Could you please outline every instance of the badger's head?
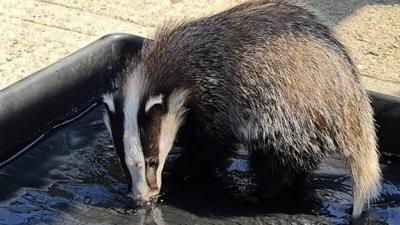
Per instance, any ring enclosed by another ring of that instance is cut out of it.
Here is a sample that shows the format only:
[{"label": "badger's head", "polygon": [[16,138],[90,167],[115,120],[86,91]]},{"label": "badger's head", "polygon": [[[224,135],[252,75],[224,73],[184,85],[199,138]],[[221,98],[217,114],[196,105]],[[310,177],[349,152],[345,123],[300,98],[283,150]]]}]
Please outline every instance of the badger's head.
[{"label": "badger's head", "polygon": [[143,82],[139,79],[133,78],[127,81],[125,86],[114,93],[104,95],[103,98],[107,111],[105,115],[105,120],[107,127],[110,132],[123,169],[127,175],[129,184],[129,189],[135,199],[140,202],[146,202],[150,200],[160,192],[161,184],[161,176],[166,158],[171,149],[185,112],[184,103],[187,96],[187,91],[180,89],[164,92],[159,92],[152,90],[145,90]]}]

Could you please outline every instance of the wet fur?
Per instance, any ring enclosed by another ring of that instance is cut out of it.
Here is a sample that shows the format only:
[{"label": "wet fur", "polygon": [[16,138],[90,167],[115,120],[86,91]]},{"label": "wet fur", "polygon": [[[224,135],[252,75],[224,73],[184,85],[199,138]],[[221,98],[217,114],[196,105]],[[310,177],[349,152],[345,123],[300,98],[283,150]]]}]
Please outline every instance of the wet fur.
[{"label": "wet fur", "polygon": [[[214,151],[233,151],[239,146],[244,148],[253,156],[253,168],[259,182],[268,184],[269,179],[279,179],[283,186],[290,185],[294,178],[309,173],[329,154],[339,153],[347,159],[351,169],[354,202],[353,215],[359,216],[364,206],[377,196],[379,190],[380,172],[372,111],[369,100],[360,82],[358,72],[344,47],[337,40],[330,29],[319,21],[314,14],[304,8],[279,1],[270,0],[248,2],[215,15],[188,22],[168,23],[160,28],[154,37],[154,41],[146,41],[138,59],[131,67],[140,68],[140,74],[135,73],[131,76],[139,76],[143,87],[142,100],[162,94],[167,99],[178,90],[184,90],[187,96],[180,104],[187,112],[185,124],[180,133],[180,139],[190,147],[190,143],[207,143],[220,147]],[[173,122],[170,126],[177,126]]]}]

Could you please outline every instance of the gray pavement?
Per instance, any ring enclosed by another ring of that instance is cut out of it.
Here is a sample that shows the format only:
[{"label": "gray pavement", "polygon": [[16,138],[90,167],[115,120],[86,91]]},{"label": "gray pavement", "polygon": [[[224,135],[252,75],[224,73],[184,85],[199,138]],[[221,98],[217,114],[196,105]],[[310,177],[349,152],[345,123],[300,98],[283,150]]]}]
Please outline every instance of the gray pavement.
[{"label": "gray pavement", "polygon": [[[243,0],[131,0],[121,0],[117,1],[109,0],[82,1],[74,0],[0,0],[0,7],[0,74],[0,89],[1,89],[60,59],[108,33],[123,32],[150,37],[156,28],[166,20],[172,19],[193,18],[211,14],[237,4]],[[302,0],[306,4],[310,5],[322,14],[337,33],[339,37],[349,50],[362,74],[362,81],[368,89],[394,95],[400,95],[400,0],[340,0],[334,1],[312,0]]]}]

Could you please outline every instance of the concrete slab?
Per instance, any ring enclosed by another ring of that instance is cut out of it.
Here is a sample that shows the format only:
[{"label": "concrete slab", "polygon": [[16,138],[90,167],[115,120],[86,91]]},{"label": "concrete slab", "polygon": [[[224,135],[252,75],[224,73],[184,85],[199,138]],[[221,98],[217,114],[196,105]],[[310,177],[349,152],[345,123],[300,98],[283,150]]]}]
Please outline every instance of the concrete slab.
[{"label": "concrete slab", "polygon": [[[60,59],[108,33],[123,32],[150,37],[156,28],[166,20],[173,19],[194,18],[211,14],[245,1],[241,0],[142,0],[135,1],[127,0],[114,1],[110,0],[82,1],[70,0],[1,0],[0,5],[0,37],[2,41],[0,45],[0,89],[1,89]],[[341,40],[348,48],[363,76],[362,80],[367,88],[388,94],[400,95],[400,16],[400,0],[342,0],[334,1],[312,0],[292,0],[312,6],[323,15],[332,26]]]}]

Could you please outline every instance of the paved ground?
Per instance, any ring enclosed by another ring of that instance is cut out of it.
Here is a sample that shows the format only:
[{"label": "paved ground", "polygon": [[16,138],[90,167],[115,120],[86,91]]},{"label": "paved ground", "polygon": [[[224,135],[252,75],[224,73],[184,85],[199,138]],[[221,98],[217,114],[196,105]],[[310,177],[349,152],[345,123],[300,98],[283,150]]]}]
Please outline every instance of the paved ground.
[{"label": "paved ground", "polygon": [[[108,33],[119,32],[125,32],[150,37],[156,26],[166,19],[197,17],[219,11],[243,1],[243,0],[96,0],[85,1],[70,0],[0,0],[0,89],[1,89],[58,60]],[[400,95],[400,0],[338,0],[334,1],[314,0],[301,0],[315,8],[325,16],[340,38],[350,51],[363,75],[362,79],[367,88],[389,94]]]}]

